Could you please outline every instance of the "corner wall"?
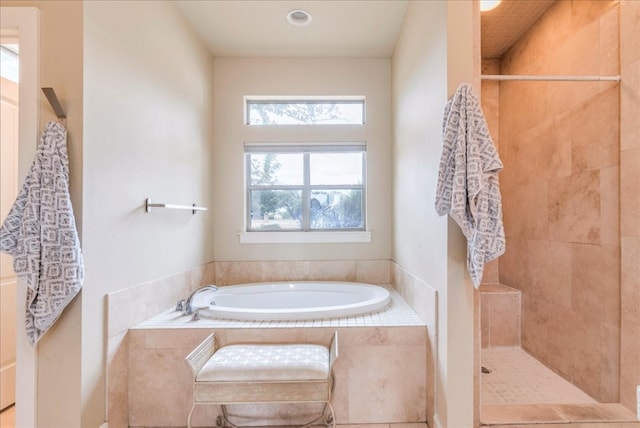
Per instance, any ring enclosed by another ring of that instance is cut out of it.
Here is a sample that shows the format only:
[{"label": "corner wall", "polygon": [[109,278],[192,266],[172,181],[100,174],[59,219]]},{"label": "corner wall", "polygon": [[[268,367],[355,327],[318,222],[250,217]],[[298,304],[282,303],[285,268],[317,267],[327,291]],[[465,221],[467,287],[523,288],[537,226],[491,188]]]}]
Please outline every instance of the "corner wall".
[{"label": "corner wall", "polygon": [[85,256],[86,277],[82,298],[82,315],[76,323],[82,326],[81,345],[82,422],[66,426],[97,427],[105,421],[105,376],[107,333],[106,294],[139,284],[151,282],[199,267],[213,260],[212,216],[210,211],[193,215],[190,211],[159,209],[147,214],[143,208],[145,197],[160,202],[188,205],[195,203],[211,208],[213,202],[211,169],[213,136],[213,58],[180,16],[173,3],[164,1],[104,2],[86,1],[84,6],[84,89],[83,248]]},{"label": "corner wall", "polygon": [[[12,1],[2,0],[1,7],[35,7],[39,9],[40,36],[39,41],[39,87],[46,87],[53,87],[68,117],[67,123],[68,135],[67,141],[70,167],[70,192],[77,226],[81,236],[83,229],[82,195],[83,139],[83,84],[82,80],[83,42],[82,32],[83,24],[83,3],[76,1]],[[40,427],[57,426],[80,426],[80,408],[81,404],[80,371],[81,297],[81,293],[69,305],[55,325],[42,337],[34,351],[36,367],[24,367],[32,361],[25,361],[26,354],[18,353],[18,376],[31,372],[36,373],[36,391],[29,390],[29,379],[17,378],[18,386],[17,423],[35,423]],[[57,119],[41,91],[38,87],[35,95],[40,101],[38,129],[28,129],[29,134],[34,133],[39,137],[45,123]],[[30,408],[23,408],[20,403],[20,391],[27,393],[37,393],[35,415]],[[19,327],[17,333],[18,348],[34,349],[27,341],[23,328]],[[32,163],[32,158],[20,158],[21,168]],[[34,138],[33,145],[33,156],[38,141]],[[25,295],[20,287],[18,295]]]},{"label": "corner wall", "polygon": [[[437,313],[436,343],[432,344],[436,357],[435,412],[427,417],[431,427],[471,427],[477,422],[474,407],[474,293],[466,269],[466,242],[454,222],[437,215],[434,208],[437,177],[442,145],[441,132],[444,108],[448,98],[452,96],[460,83],[469,82],[479,86],[479,13],[476,2],[431,2],[411,1],[408,7],[403,28],[392,61],[392,80],[394,136],[393,141],[393,243],[392,258],[396,265],[396,270],[415,277],[414,283],[435,290],[438,296],[434,307],[420,308],[431,302],[419,300],[409,302],[418,313]],[[431,294],[413,292],[417,295]]]}]

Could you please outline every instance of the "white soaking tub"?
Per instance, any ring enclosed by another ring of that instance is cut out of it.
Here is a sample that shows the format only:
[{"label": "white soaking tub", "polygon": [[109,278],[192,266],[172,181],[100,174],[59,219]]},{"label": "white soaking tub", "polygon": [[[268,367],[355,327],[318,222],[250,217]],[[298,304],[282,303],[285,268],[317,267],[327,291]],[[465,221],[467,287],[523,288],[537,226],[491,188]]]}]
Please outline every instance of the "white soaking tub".
[{"label": "white soaking tub", "polygon": [[221,287],[216,291],[212,290],[204,291],[197,296],[197,302],[193,302],[193,307],[198,309],[199,315],[203,317],[243,320],[310,320],[353,316],[381,310],[388,306],[390,301],[390,294],[387,289],[372,284],[328,281],[293,281],[286,282],[252,283]]}]

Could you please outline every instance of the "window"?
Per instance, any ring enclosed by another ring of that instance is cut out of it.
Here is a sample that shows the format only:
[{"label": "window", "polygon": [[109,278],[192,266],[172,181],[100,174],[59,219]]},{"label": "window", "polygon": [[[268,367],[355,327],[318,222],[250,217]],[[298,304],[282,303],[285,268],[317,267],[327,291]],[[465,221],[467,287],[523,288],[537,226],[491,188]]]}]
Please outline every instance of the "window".
[{"label": "window", "polygon": [[247,197],[247,231],[365,231],[365,179],[366,145],[362,143],[333,143],[329,144],[287,143],[275,144],[245,143]]},{"label": "window", "polygon": [[363,125],[365,120],[364,97],[348,98],[341,97],[334,99],[329,98],[321,99],[287,99],[246,97],[246,124],[254,126],[263,125]]},{"label": "window", "polygon": [[19,44],[2,44],[0,47],[0,76],[14,82],[19,82]]}]

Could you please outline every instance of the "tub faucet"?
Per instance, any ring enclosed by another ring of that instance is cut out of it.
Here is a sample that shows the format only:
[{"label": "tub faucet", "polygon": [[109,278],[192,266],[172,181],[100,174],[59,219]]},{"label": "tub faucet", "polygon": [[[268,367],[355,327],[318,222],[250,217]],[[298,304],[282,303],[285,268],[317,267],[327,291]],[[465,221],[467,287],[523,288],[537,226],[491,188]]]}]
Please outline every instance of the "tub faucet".
[{"label": "tub faucet", "polygon": [[187,299],[179,301],[176,310],[182,310],[183,315],[189,315],[193,313],[192,301],[194,297],[202,292],[209,290],[216,291],[218,290],[218,287],[214,285],[206,285],[191,292],[187,298]]}]

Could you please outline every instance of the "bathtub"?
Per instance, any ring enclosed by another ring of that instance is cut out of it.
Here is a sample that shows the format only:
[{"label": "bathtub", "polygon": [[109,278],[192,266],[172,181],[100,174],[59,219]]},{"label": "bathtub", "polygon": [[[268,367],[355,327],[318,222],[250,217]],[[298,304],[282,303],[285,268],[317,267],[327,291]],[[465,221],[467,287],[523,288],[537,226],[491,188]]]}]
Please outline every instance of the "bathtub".
[{"label": "bathtub", "polygon": [[388,290],[379,286],[361,283],[323,281],[296,281],[289,282],[252,283],[221,287],[216,291],[206,291],[197,296],[198,300],[193,302],[193,306],[198,308],[200,317],[240,320],[307,320],[353,316],[384,309],[390,303],[390,294]]}]

